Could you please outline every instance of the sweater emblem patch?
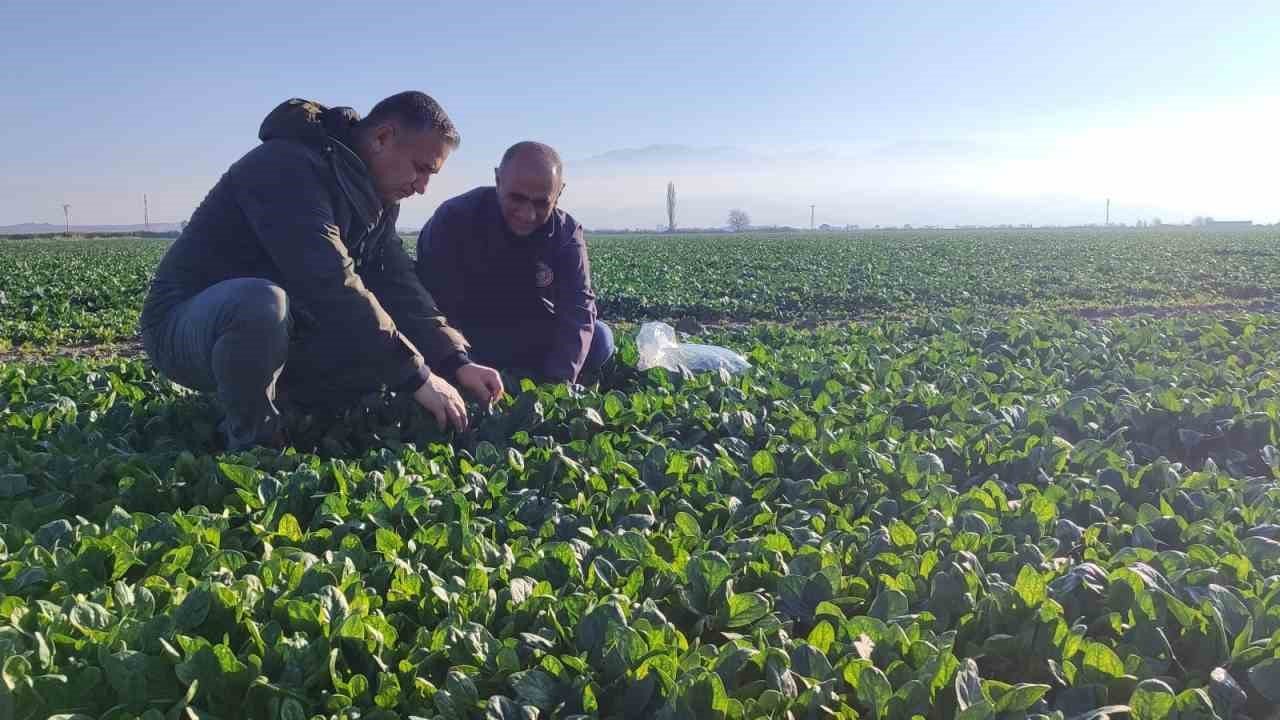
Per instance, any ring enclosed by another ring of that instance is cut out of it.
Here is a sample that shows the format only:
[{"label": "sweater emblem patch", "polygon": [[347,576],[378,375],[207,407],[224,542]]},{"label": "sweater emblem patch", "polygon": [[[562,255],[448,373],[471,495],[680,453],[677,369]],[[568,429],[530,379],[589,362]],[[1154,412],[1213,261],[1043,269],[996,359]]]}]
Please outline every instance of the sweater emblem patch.
[{"label": "sweater emblem patch", "polygon": [[534,278],[536,287],[541,288],[546,288],[551,286],[554,281],[554,274],[552,270],[546,263],[540,261],[535,264],[535,274]]}]

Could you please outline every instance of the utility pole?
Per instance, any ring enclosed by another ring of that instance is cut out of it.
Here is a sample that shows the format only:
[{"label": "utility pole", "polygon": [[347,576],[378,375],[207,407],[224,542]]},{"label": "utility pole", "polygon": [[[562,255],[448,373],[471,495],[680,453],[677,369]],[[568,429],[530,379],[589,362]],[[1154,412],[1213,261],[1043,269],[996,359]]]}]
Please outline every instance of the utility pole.
[{"label": "utility pole", "polygon": [[816,205],[810,205],[811,211],[811,230],[815,229],[814,219],[815,217],[815,211]]},{"label": "utility pole", "polygon": [[1109,216],[1110,200],[1111,199],[1107,198],[1106,203],[1106,208],[1104,218],[1104,225],[1109,227]]},{"label": "utility pole", "polygon": [[69,214],[70,204],[65,204],[65,202],[62,206],[64,210],[64,214],[65,232],[67,236],[70,236],[69,221]]},{"label": "utility pole", "polygon": [[149,212],[147,195],[144,192],[144,227],[146,232],[150,232],[149,223]]}]

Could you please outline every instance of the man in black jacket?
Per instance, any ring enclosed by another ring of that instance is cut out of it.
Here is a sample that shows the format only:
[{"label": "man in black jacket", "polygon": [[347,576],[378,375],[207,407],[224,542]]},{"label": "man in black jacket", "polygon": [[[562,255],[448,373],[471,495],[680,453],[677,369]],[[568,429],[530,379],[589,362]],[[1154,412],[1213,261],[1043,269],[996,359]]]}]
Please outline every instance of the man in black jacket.
[{"label": "man in black jacket", "polygon": [[140,321],[145,349],[159,370],[184,386],[215,392],[227,415],[224,427],[230,449],[282,442],[276,389],[303,408],[336,409],[381,386],[412,394],[441,424],[463,429],[467,422],[465,405],[446,377],[488,405],[504,392],[497,371],[470,362],[467,341],[449,325],[420,281],[395,229],[401,200],[423,191],[461,139],[443,109],[428,95],[410,91],[385,99],[362,120],[351,108],[331,108],[295,98],[280,105],[267,116],[258,132],[262,143],[234,163],[204,199],[157,269]]}]

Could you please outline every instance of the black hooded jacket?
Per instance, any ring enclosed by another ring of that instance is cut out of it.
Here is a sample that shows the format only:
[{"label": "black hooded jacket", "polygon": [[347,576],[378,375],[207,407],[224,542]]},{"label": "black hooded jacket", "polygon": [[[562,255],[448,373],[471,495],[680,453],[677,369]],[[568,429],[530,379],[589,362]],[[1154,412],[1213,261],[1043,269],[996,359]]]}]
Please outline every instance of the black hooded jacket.
[{"label": "black hooded jacket", "polygon": [[288,295],[296,329],[307,336],[308,366],[312,372],[340,374],[356,364],[370,366],[385,385],[405,391],[417,390],[433,370],[447,376],[468,360],[464,336],[450,326],[420,281],[395,229],[399,205],[383,208],[366,167],[354,150],[351,132],[359,118],[351,108],[328,108],[310,101],[292,99],[275,108],[264,120],[259,131],[260,144],[232,165],[210,191],[159,265],[139,320],[144,332],[162,322],[172,308],[222,280],[244,277],[266,278],[282,287]]}]

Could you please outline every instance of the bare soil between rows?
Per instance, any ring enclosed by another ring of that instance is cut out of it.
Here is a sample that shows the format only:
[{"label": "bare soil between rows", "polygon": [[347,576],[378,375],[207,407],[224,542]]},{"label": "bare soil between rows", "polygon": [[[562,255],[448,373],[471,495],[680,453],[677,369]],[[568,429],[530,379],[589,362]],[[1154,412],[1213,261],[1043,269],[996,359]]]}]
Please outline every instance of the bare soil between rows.
[{"label": "bare soil between rows", "polygon": [[24,363],[53,361],[59,359],[92,359],[99,360],[117,358],[129,358],[144,354],[144,349],[140,338],[127,341],[107,343],[89,343],[61,346],[53,348],[17,348],[0,352],[0,363],[20,362]]}]

